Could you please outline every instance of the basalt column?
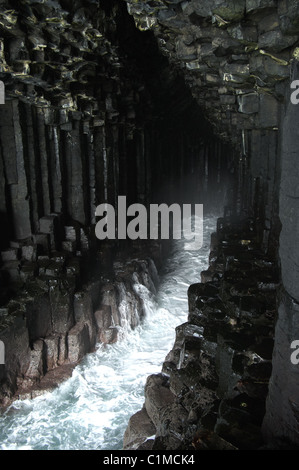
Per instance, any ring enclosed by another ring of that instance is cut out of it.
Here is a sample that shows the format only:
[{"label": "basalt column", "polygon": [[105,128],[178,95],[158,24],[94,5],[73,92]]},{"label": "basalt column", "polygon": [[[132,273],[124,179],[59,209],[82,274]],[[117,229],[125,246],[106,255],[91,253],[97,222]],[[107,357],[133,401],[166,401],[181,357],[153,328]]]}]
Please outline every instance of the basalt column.
[{"label": "basalt column", "polygon": [[[298,319],[299,305],[298,284],[299,280],[298,265],[298,229],[299,207],[298,181],[299,173],[298,155],[299,141],[298,123],[299,117],[299,108],[288,99],[282,116],[281,173],[279,207],[279,214],[282,225],[279,247],[279,252],[281,264],[282,286],[278,298],[278,314],[275,331],[275,345],[273,357],[273,369],[267,406],[267,411],[264,423],[264,432],[268,439],[273,440],[280,446],[292,444],[299,445],[298,425],[299,421],[299,404],[297,391],[299,375],[299,369],[297,360],[291,360],[292,348],[292,342],[299,339],[299,324]],[[293,68],[291,77],[295,80],[299,78],[299,68],[297,63]],[[290,92],[285,95],[290,99]]]}]

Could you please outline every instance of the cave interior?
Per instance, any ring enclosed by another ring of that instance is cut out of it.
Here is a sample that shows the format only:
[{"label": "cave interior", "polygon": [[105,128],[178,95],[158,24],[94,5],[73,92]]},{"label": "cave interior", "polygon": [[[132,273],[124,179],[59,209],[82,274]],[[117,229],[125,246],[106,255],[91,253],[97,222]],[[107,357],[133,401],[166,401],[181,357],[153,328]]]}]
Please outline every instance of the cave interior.
[{"label": "cave interior", "polygon": [[[178,379],[164,371],[169,384],[155,382],[155,387],[169,387],[182,408],[198,412],[195,422],[187,421],[180,441],[171,438],[171,426],[155,438],[155,449],[214,448],[298,448],[298,365],[291,362],[291,342],[299,338],[298,247],[298,108],[290,100],[291,82],[299,77],[299,6],[292,0],[185,1],[177,0],[62,0],[43,2],[35,0],[0,0],[0,80],[5,84],[5,103],[0,105],[0,283],[0,339],[5,344],[6,364],[0,366],[1,403],[5,406],[15,397],[37,384],[51,370],[76,363],[93,348],[99,337],[94,331],[94,311],[101,302],[99,285],[113,281],[113,260],[148,254],[161,269],[168,252],[167,244],[125,240],[99,240],[95,237],[96,207],[104,202],[117,207],[118,195],[127,196],[127,204],[203,204],[205,214],[218,214],[217,226],[211,240],[210,266],[188,290],[190,324],[203,327],[205,340],[218,344],[216,358],[203,349],[187,366],[181,390]],[[61,347],[69,337],[76,338],[77,350],[70,355],[71,347]],[[88,292],[80,304],[77,292]],[[186,335],[184,346],[194,353]],[[206,360],[212,375],[206,378]]]}]

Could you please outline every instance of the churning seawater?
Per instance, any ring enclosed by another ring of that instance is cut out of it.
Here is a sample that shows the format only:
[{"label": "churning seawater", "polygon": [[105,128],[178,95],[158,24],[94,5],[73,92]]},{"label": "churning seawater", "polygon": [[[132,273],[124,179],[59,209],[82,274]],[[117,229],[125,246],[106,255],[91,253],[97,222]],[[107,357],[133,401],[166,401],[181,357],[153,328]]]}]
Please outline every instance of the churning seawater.
[{"label": "churning seawater", "polygon": [[184,239],[176,241],[171,255],[160,278],[159,289],[155,298],[143,285],[136,286],[141,292],[146,308],[146,315],[141,325],[132,331],[128,331],[124,339],[115,344],[106,346],[99,345],[96,352],[89,354],[74,370],[71,377],[53,391],[32,400],[16,401],[0,416],[0,450],[122,450],[123,437],[130,417],[143,407],[144,399],[144,386],[148,375],[160,372],[163,361],[173,345],[175,337],[175,327],[187,321],[188,309],[187,291],[190,284],[200,282],[200,273],[208,267],[208,258],[210,247],[210,235],[215,230],[216,217],[204,217],[203,228],[204,247],[197,251],[184,251]]}]

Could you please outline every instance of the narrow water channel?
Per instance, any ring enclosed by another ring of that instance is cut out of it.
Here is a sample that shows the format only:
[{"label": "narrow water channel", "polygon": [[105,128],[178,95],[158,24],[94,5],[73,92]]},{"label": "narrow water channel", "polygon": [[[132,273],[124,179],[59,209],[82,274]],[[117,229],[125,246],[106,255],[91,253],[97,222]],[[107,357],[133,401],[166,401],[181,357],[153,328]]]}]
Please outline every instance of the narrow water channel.
[{"label": "narrow water channel", "polygon": [[160,277],[160,286],[155,298],[144,286],[136,285],[142,295],[146,309],[146,315],[141,325],[132,331],[128,331],[123,340],[115,344],[103,347],[101,344],[94,353],[87,355],[80,365],[75,368],[71,377],[52,392],[31,400],[17,401],[0,416],[0,450],[117,450],[122,449],[123,437],[129,418],[142,407],[144,400],[144,386],[148,375],[160,372],[162,364],[174,341],[175,335],[175,327],[186,321],[188,313],[187,291],[190,284],[200,281],[200,273],[208,267],[208,259],[210,247],[210,236],[216,226],[216,217],[205,217],[203,228],[204,244],[199,251],[185,251],[184,240],[176,240],[172,253]]}]

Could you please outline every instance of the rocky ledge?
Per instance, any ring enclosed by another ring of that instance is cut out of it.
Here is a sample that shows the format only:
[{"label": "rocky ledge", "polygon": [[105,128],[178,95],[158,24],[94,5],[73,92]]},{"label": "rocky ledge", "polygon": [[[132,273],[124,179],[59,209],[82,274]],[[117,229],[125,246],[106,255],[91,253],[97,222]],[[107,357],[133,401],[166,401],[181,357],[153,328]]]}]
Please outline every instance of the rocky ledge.
[{"label": "rocky ledge", "polygon": [[[210,268],[201,274],[202,282],[190,286],[188,291],[189,309],[188,321],[177,328],[174,346],[165,359],[161,373],[148,377],[145,387],[145,400],[143,409],[131,418],[124,437],[124,449],[189,450],[249,450],[267,448],[262,429],[272,365],[272,358],[277,291],[280,285],[279,270],[274,260],[262,251],[252,220],[244,220],[242,226],[234,223],[231,217],[218,219],[217,232],[211,236]],[[280,442],[281,448],[287,444]]]},{"label": "rocky ledge", "polygon": [[[130,261],[124,261],[120,253],[112,258],[109,245],[104,250],[96,252],[95,259],[87,263],[87,254],[68,255],[64,252],[52,252],[48,255],[36,257],[35,262],[39,276],[28,276],[18,294],[1,309],[0,323],[1,339],[5,345],[5,365],[0,366],[0,406],[7,406],[15,399],[32,398],[52,389],[69,376],[74,368],[86,354],[95,350],[98,344],[107,344],[116,342],[129,330],[135,328],[143,318],[144,310],[142,286],[154,295],[157,283],[157,273],[154,261],[143,253],[143,257],[132,257]],[[84,269],[87,265],[94,268],[97,273],[86,281],[84,277]],[[22,254],[17,262],[21,264]]]}]

